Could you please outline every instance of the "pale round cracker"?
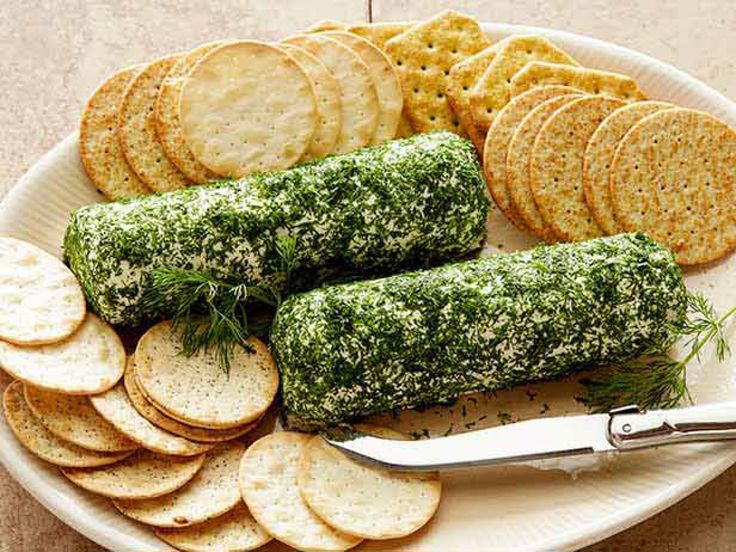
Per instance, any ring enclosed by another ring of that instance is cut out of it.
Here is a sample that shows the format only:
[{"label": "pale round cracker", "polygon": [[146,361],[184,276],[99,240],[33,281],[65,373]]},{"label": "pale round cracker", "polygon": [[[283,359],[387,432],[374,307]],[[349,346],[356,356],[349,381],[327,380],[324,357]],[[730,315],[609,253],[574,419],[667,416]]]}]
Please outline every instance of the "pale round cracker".
[{"label": "pale round cracker", "polygon": [[220,442],[236,438],[245,434],[258,425],[260,419],[245,425],[223,430],[194,427],[180,422],[166,415],[149,402],[138,386],[134,373],[134,357],[130,357],[124,376],[124,385],[129,398],[135,409],[145,418],[160,428],[187,439],[200,442]]},{"label": "pale round cracker", "polygon": [[114,504],[124,515],[143,523],[159,527],[181,527],[203,522],[221,515],[235,508],[241,501],[238,485],[238,465],[245,449],[244,443],[234,442],[222,443],[208,453],[203,466],[191,481],[173,493],[156,498],[140,500],[115,500]]},{"label": "pale round cracker", "polygon": [[115,429],[112,425],[99,415],[90,402],[89,397],[85,396],[63,394],[45,390],[29,385],[25,385],[25,398],[28,405],[41,423],[50,431],[60,438],[87,449],[103,452],[117,452],[133,450],[139,448],[138,444],[131,440]]},{"label": "pale round cracker", "polygon": [[611,171],[611,191],[616,218],[627,231],[641,231],[673,250],[678,263],[688,265],[711,262],[729,253],[736,245],[736,206],[733,201],[736,190],[736,131],[711,115],[693,110],[677,108],[657,112],[641,120],[625,135],[616,152]]},{"label": "pale round cracker", "polygon": [[167,157],[181,172],[194,183],[201,184],[218,178],[218,176],[196,160],[186,142],[181,126],[179,114],[179,99],[181,90],[188,75],[194,67],[207,53],[223,44],[222,42],[210,42],[201,45],[180,57],[167,73],[161,85],[156,102],[156,127],[159,140]]},{"label": "pale round cracker", "polygon": [[38,345],[56,342],[69,336],[77,329],[84,319],[86,308],[83,292],[75,276],[60,260],[32,244],[9,237],[0,237],[0,339],[21,345]]},{"label": "pale round cracker", "polygon": [[530,182],[535,201],[542,216],[559,239],[565,241],[575,241],[591,239],[603,235],[602,230],[595,221],[584,199],[583,184],[583,160],[588,140],[605,117],[624,104],[623,100],[602,96],[593,96],[576,99],[557,110],[545,123],[536,138],[531,157],[530,171],[531,177]]},{"label": "pale round cracker", "polygon": [[17,379],[43,389],[69,394],[90,394],[99,393],[111,388],[122,377],[125,364],[125,352],[122,342],[111,326],[89,312],[80,327],[70,336],[62,341],[50,344],[37,346],[20,346],[0,341],[0,367]]},{"label": "pale round cracker", "polygon": [[285,39],[283,42],[295,45],[307,50],[318,58],[328,69],[338,81],[340,85],[341,113],[341,127],[334,153],[344,153],[370,144],[377,127],[379,115],[379,106],[377,92],[367,65],[350,49],[334,39],[317,34],[313,35],[299,35]]},{"label": "pale round cracker", "polygon": [[157,454],[147,450],[140,450],[116,464],[95,468],[69,468],[61,470],[65,476],[77,485],[91,492],[111,498],[124,499],[141,499],[158,497],[175,491],[190,481],[204,464],[205,454],[189,457],[177,457]]},{"label": "pale round cracker", "polygon": [[365,39],[352,33],[337,31],[327,31],[323,35],[337,40],[357,54],[368,68],[377,93],[379,111],[377,125],[371,143],[378,144],[394,138],[396,134],[401,116],[403,105],[403,95],[398,75],[389,59],[384,52]]},{"label": "pale round cracker", "polygon": [[362,539],[341,532],[327,525],[310,509],[300,494],[298,483],[299,462],[312,436],[294,432],[278,432],[263,437],[249,447],[242,459],[239,478],[241,493],[251,513],[261,526],[278,540],[298,549],[329,551],[347,550],[359,544]]},{"label": "pale round cracker", "polygon": [[161,454],[188,456],[200,454],[210,449],[210,445],[193,442],[165,431],[154,425],[138,413],[131,403],[122,382],[104,393],[90,398],[92,404],[99,414],[109,422],[119,431],[145,448]]},{"label": "pale round cracker", "polygon": [[53,464],[65,467],[89,467],[100,466],[114,463],[128,456],[131,452],[106,453],[88,450],[63,440],[57,437],[45,428],[35,416],[25,401],[22,382],[16,380],[5,389],[3,404],[5,417],[13,432],[22,445],[39,458]]},{"label": "pale round cracker", "polygon": [[628,104],[618,109],[606,117],[590,138],[585,153],[583,169],[583,185],[585,200],[598,224],[606,234],[612,235],[625,232],[615,219],[610,194],[610,168],[618,145],[628,131],[640,120],[646,116],[661,110],[673,108],[673,104],[654,101],[643,101]]},{"label": "pale round cracker", "polygon": [[279,45],[296,61],[309,77],[312,83],[317,102],[318,124],[310,143],[299,161],[307,161],[324,157],[332,153],[336,145],[341,126],[341,111],[340,86],[338,81],[319,59],[305,50],[291,44],[284,43]]},{"label": "pale round cracker", "polygon": [[191,71],[182,89],[180,99],[180,120],[186,141],[196,159],[215,173],[228,177],[241,177],[254,172],[285,169],[297,162],[307,149],[317,126],[318,113],[312,85],[306,73],[287,53],[275,46],[255,41],[240,41],[223,45],[209,52]]},{"label": "pale round cracker", "polygon": [[516,129],[509,145],[506,162],[506,174],[508,194],[514,209],[522,219],[530,232],[550,243],[554,243],[557,239],[551,228],[543,219],[535,203],[530,183],[530,162],[534,142],[539,131],[548,118],[560,107],[581,96],[577,94],[566,94],[551,98],[538,106],[526,115]]},{"label": "pale round cracker", "polygon": [[526,94],[521,95],[508,102],[495,117],[486,137],[483,154],[483,166],[488,188],[497,206],[512,223],[520,229],[526,230],[523,220],[513,209],[506,186],[506,158],[509,144],[517,127],[528,113],[543,102],[553,97],[576,92],[576,90],[566,86],[551,86],[536,89]]},{"label": "pale round cracker", "polygon": [[231,356],[229,373],[225,373],[219,364],[219,359],[215,350],[201,351],[189,357],[180,354],[180,341],[170,322],[164,321],[150,328],[139,341],[135,355],[135,375],[141,390],[154,405],[171,417],[188,424],[206,428],[223,429],[239,426],[253,421],[262,415],[271,404],[278,389],[279,377],[275,363],[266,346],[254,336],[246,341],[253,352],[237,346]]},{"label": "pale round cracker", "polygon": [[143,67],[135,66],[121,71],[112,76],[97,88],[84,107],[80,122],[79,138],[80,156],[85,171],[97,189],[112,200],[150,194],[151,190],[142,182],[128,164],[121,150],[117,128],[118,106],[129,83]]},{"label": "pale round cracker", "polygon": [[239,503],[234,509],[216,518],[188,527],[177,529],[158,529],[154,531],[157,537],[178,549],[188,552],[242,552],[256,549],[270,541],[272,537],[257,523],[243,503]]},{"label": "pale round cracker", "polygon": [[152,62],[140,71],[129,84],[120,103],[118,117],[118,130],[121,148],[125,158],[140,180],[155,192],[167,192],[185,187],[191,183],[167,157],[158,137],[156,126],[156,102],[161,85],[166,75],[181,56],[177,54]]},{"label": "pale round cracker", "polygon": [[[315,436],[308,444],[300,462],[298,482],[301,495],[312,510],[331,526],[346,533],[369,539],[387,539],[403,537],[415,532],[430,520],[438,508],[441,495],[441,484],[438,473],[409,473],[395,472],[360,464],[330,445],[321,436]],[[403,434],[384,428],[358,425],[357,430],[388,439],[407,440]]]}]

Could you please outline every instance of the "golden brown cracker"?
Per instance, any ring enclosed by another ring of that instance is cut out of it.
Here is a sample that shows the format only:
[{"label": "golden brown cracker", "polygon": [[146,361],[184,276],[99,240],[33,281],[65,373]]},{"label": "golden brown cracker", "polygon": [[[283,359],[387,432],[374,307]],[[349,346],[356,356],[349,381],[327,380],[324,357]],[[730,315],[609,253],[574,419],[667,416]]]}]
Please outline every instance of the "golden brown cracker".
[{"label": "golden brown cracker", "polygon": [[733,201],[736,190],[736,132],[723,122],[708,114],[690,109],[676,108],[657,112],[642,119],[627,132],[617,149],[612,166],[610,186],[616,218],[626,231],[641,231],[673,250],[677,262],[686,265],[705,263],[721,258],[736,247],[736,206]]},{"label": "golden brown cracker", "polygon": [[360,36],[368,40],[383,50],[387,41],[404,32],[417,24],[417,22],[409,21],[411,22],[387,22],[367,23],[352,25],[347,27],[347,31]]},{"label": "golden brown cracker", "polygon": [[405,111],[413,128],[418,132],[443,129],[455,131],[462,135],[466,134],[458,118],[452,110],[445,95],[447,78],[453,65],[489,46],[490,42],[474,18],[453,11],[447,10],[391,39],[385,44],[385,50],[395,65],[401,81],[405,105]]},{"label": "golden brown cracker", "polygon": [[585,240],[603,235],[602,230],[595,221],[585,201],[582,181],[584,152],[589,139],[605,117],[625,103],[621,100],[602,96],[588,96],[574,100],[556,111],[545,123],[536,138],[531,157],[530,171],[531,177],[530,182],[535,201],[542,216],[560,240],[569,241]]},{"label": "golden brown cracker", "polygon": [[521,218],[513,209],[506,187],[506,158],[509,144],[518,125],[528,113],[541,103],[553,97],[576,92],[576,90],[569,87],[559,86],[551,86],[537,89],[514,99],[505,106],[497,116],[486,137],[483,153],[483,165],[487,186],[497,206],[519,229],[526,230],[526,226]]},{"label": "golden brown cracker", "polygon": [[641,119],[660,110],[674,107],[672,104],[652,101],[630,103],[615,111],[606,118],[596,130],[590,140],[586,149],[583,171],[583,183],[585,200],[599,225],[606,234],[613,235],[624,231],[615,219],[610,194],[610,170],[617,146],[628,130]]},{"label": "golden brown cracker", "polygon": [[500,109],[507,104],[512,96],[511,91],[511,78],[528,63],[533,60],[547,61],[556,64],[579,65],[576,61],[562,50],[543,37],[535,35],[521,35],[507,38],[479,79],[472,90],[470,96],[470,102],[473,121],[481,133],[487,132]]}]

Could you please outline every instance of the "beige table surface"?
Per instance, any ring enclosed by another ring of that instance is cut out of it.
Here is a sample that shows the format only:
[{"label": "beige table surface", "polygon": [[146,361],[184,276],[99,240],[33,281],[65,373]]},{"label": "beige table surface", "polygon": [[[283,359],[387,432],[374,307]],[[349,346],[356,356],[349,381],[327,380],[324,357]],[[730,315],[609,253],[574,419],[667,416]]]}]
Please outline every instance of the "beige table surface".
[{"label": "beige table surface", "polygon": [[[421,0],[216,0],[208,3],[202,0],[73,0],[0,0],[0,196],[47,150],[76,127],[82,103],[104,77],[120,67],[191,46],[208,39],[231,37],[277,39],[324,18],[354,21],[384,21],[427,17],[448,6],[463,10],[483,20],[544,26],[574,31],[630,47],[674,64],[731,97],[736,99],[736,3],[732,0],[503,0],[452,2]],[[680,503],[636,527],[589,548],[585,551],[722,552],[736,550],[736,467]],[[102,550],[49,514],[0,468],[0,552],[81,552]]]}]

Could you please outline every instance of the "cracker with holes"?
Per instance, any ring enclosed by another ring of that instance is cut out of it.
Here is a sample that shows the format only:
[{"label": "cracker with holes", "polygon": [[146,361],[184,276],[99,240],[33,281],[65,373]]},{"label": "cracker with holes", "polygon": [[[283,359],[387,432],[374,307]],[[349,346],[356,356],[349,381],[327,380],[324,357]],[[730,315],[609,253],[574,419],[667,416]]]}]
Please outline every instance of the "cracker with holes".
[{"label": "cracker with holes", "polygon": [[165,192],[186,187],[190,182],[167,157],[158,136],[156,120],[156,103],[161,86],[167,74],[181,56],[177,54],[154,61],[144,68],[131,80],[120,102],[118,116],[118,132],[122,151],[127,161],[140,180],[155,192]]},{"label": "cracker with holes", "polygon": [[39,388],[69,394],[90,394],[99,393],[111,388],[122,377],[125,364],[125,353],[122,343],[112,327],[89,312],[80,327],[70,337],[55,343],[32,347],[12,344],[0,341],[0,367],[14,377]]},{"label": "cracker with holes", "polygon": [[339,531],[326,523],[311,510],[300,494],[298,482],[299,464],[313,436],[294,432],[278,432],[261,438],[248,448],[241,461],[239,473],[239,480],[242,496],[251,513],[261,526],[278,540],[295,548],[305,550],[337,551],[350,549],[360,543],[362,539]]},{"label": "cracker with holes", "polygon": [[511,78],[510,89],[511,98],[537,87],[551,85],[567,85],[591,94],[602,95],[632,101],[645,99],[645,94],[639,87],[635,80],[628,76],[617,73],[592,69],[537,61],[532,61],[526,65]]},{"label": "cracker with holes", "polygon": [[139,500],[114,500],[115,506],[125,515],[139,522],[158,527],[184,527],[203,522],[221,515],[233,509],[242,501],[238,486],[238,472],[239,464],[245,450],[244,444],[235,441],[221,444],[207,453],[203,466],[189,482],[174,492],[155,498]]},{"label": "cracker with holes", "polygon": [[297,162],[308,148],[317,127],[318,112],[311,81],[308,76],[292,57],[276,46],[256,41],[240,41],[223,45],[211,51],[197,63],[182,87],[179,104],[181,125],[187,144],[198,161],[216,174],[227,177],[240,177],[256,172],[288,168]]},{"label": "cracker with holes", "polygon": [[378,125],[379,111],[378,95],[368,66],[351,49],[334,39],[318,34],[314,35],[299,35],[287,38],[282,42],[303,48],[319,59],[337,80],[340,86],[341,127],[333,153],[344,153],[370,144]]},{"label": "cracker with holes", "polygon": [[418,24],[385,43],[385,51],[396,67],[404,95],[405,111],[414,130],[421,132],[444,129],[455,131],[462,135],[466,134],[457,116],[452,110],[446,96],[447,80],[452,66],[489,46],[490,42],[474,18],[453,11],[447,10],[424,22]]},{"label": "cracker with holes", "polygon": [[149,194],[151,190],[142,182],[128,164],[121,150],[117,131],[118,107],[128,85],[142,67],[136,66],[121,71],[112,76],[96,89],[85,105],[81,116],[79,136],[80,157],[86,173],[97,189],[112,200]]},{"label": "cracker with holes", "polygon": [[164,456],[145,450],[141,450],[114,464],[95,468],[66,468],[61,471],[72,482],[88,491],[111,498],[124,499],[141,499],[158,497],[175,491],[190,481],[197,473],[204,463],[205,455],[186,457]]},{"label": "cracker with holes", "polygon": [[103,393],[90,398],[92,405],[102,417],[110,423],[120,432],[147,449],[163,454],[189,456],[200,454],[210,449],[211,445],[193,442],[160,429],[139,414],[132,405],[122,383]]},{"label": "cracker with holes", "polygon": [[296,61],[309,77],[313,85],[318,114],[317,127],[308,147],[299,161],[307,161],[324,157],[332,153],[337,143],[341,127],[341,114],[340,83],[317,57],[303,49],[293,45],[284,43],[279,45]]},{"label": "cracker with holes", "polygon": [[180,550],[191,552],[203,552],[244,551],[253,550],[269,542],[272,538],[254,519],[245,505],[241,503],[230,511],[213,519],[189,527],[174,529],[158,529],[154,532],[159,538]]},{"label": "cracker with holes", "polygon": [[196,427],[185,424],[167,416],[147,400],[135,381],[133,356],[128,362],[124,376],[124,385],[130,401],[134,408],[145,418],[158,427],[181,437],[198,442],[220,442],[236,438],[250,431],[259,423],[260,419],[245,425],[227,429],[209,429]]},{"label": "cracker with holes", "polygon": [[128,456],[132,452],[128,451],[110,453],[88,450],[61,439],[49,431],[36,417],[25,401],[22,382],[15,381],[6,388],[3,399],[3,406],[5,417],[11,429],[20,443],[36,456],[50,463],[64,467],[90,467],[101,466],[114,463]]},{"label": "cracker with holes", "polygon": [[186,142],[182,129],[179,114],[179,95],[189,73],[200,60],[213,49],[220,46],[223,42],[211,42],[202,45],[181,56],[167,73],[161,84],[156,103],[156,129],[161,144],[169,160],[189,179],[194,183],[201,184],[217,178],[216,174],[196,160]]},{"label": "cracker with holes", "polygon": [[322,34],[338,41],[356,53],[367,66],[376,91],[379,110],[376,130],[371,140],[371,144],[379,144],[395,137],[402,112],[403,102],[403,96],[398,77],[391,62],[382,51],[367,40],[347,32],[328,31]]},{"label": "cracker with holes", "polygon": [[98,414],[91,404],[88,397],[63,394],[44,390],[26,384],[25,389],[25,398],[28,405],[41,423],[50,431],[60,438],[87,449],[105,452],[117,452],[131,450],[138,448],[137,444],[118,431],[108,422]]},{"label": "cracker with holes", "polygon": [[52,343],[70,336],[80,325],[84,319],[86,311],[85,299],[80,286],[74,275],[60,260],[34,245],[27,242],[8,237],[0,237],[0,339],[20,345],[38,345]]},{"label": "cracker with holes", "polygon": [[620,224],[616,221],[613,211],[610,194],[610,170],[617,146],[628,130],[641,119],[660,110],[672,108],[673,104],[651,101],[643,101],[629,104],[620,108],[607,117],[596,130],[590,140],[585,152],[583,172],[583,187],[586,202],[598,224],[606,234],[612,235],[624,232]]},{"label": "cracker with holes", "polygon": [[528,113],[545,101],[553,97],[576,92],[576,90],[568,87],[558,86],[551,86],[537,89],[528,93],[515,98],[504,107],[495,119],[486,137],[483,153],[483,167],[488,188],[497,206],[511,222],[521,230],[527,230],[523,222],[512,206],[506,186],[506,159],[509,144],[517,127]]},{"label": "cracker with holes", "polygon": [[511,78],[530,61],[539,60],[556,64],[579,65],[573,58],[545,38],[535,35],[522,35],[507,38],[490,64],[483,73],[471,92],[470,102],[473,121],[481,133],[487,132],[497,114],[509,101],[513,95],[511,91]]},{"label": "cracker with holes", "polygon": [[533,146],[536,138],[544,123],[553,115],[556,110],[582,95],[579,94],[564,94],[547,100],[528,113],[517,127],[509,144],[506,160],[506,186],[513,209],[521,218],[530,232],[551,244],[558,240],[552,229],[542,217],[535,203],[530,182],[530,165]]},{"label": "cracker with holes", "polygon": [[[236,347],[231,356],[229,373],[225,373],[219,366],[217,353],[210,349],[188,357],[180,354],[180,341],[170,322],[165,321],[154,326],[146,332],[139,342],[135,354],[135,376],[141,390],[150,401],[169,416],[185,423],[199,427],[223,429],[235,427],[254,421],[262,415],[273,401],[279,384],[278,372],[274,361],[266,346],[254,336],[247,340],[247,347]],[[195,380],[198,385],[190,385]]]},{"label": "cracker with holes", "polygon": [[689,109],[676,108],[659,111],[642,119],[628,131],[619,145],[613,161],[610,184],[615,216],[625,230],[643,232],[672,249],[679,264],[692,265],[714,261],[729,253],[736,245],[736,206],[733,201],[736,190],[736,131],[709,114]]},{"label": "cracker with holes", "polygon": [[[330,445],[321,436],[315,436],[309,441],[300,463],[298,481],[301,494],[311,509],[330,525],[346,533],[369,539],[388,539],[404,537],[418,530],[431,519],[438,507],[441,495],[441,482],[437,473],[404,473],[391,471],[358,463]],[[408,439],[402,434],[386,428],[358,425],[357,430],[388,439]]]},{"label": "cracker with holes", "polygon": [[470,98],[473,89],[483,73],[493,60],[498,50],[499,42],[460,62],[452,67],[446,83],[446,92],[450,106],[479,152],[482,152],[485,136],[474,124],[471,113]]},{"label": "cracker with holes", "polygon": [[583,189],[583,160],[588,141],[603,120],[612,112],[625,104],[622,100],[603,96],[589,96],[577,99],[560,108],[544,123],[534,143],[530,164],[530,182],[533,196],[541,215],[559,239],[565,241],[579,241],[601,236],[603,232],[594,219],[585,201]]},{"label": "cracker with holes", "polygon": [[417,22],[409,21],[411,22],[379,22],[350,25],[345,29],[349,32],[355,34],[370,41],[379,48],[383,50],[387,41],[415,26]]}]

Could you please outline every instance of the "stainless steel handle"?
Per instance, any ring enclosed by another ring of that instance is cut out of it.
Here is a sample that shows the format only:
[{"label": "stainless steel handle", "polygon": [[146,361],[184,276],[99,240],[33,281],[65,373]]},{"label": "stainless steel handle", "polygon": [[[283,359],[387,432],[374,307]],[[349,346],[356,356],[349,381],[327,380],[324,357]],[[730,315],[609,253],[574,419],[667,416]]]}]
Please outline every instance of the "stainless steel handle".
[{"label": "stainless steel handle", "polygon": [[620,450],[626,450],[670,444],[703,441],[717,441],[731,439],[736,439],[736,402],[728,402],[668,410],[643,411],[636,407],[626,407],[612,411],[609,419],[608,436],[610,442]]}]

